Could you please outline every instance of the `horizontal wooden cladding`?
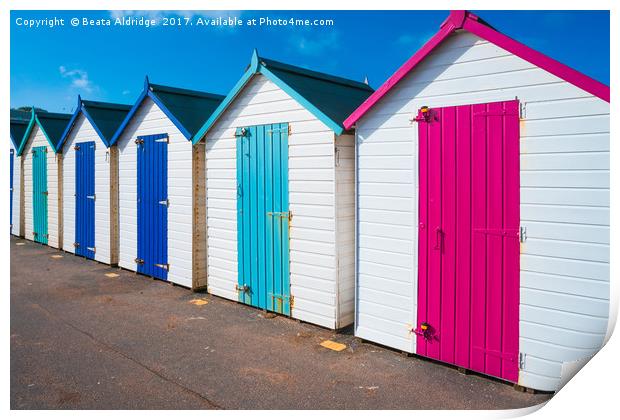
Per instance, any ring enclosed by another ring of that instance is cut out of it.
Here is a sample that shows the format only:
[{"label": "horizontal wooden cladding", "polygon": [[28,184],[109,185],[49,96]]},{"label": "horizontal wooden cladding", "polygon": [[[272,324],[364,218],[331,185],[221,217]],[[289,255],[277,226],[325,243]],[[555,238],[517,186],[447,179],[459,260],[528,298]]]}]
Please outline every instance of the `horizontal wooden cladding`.
[{"label": "horizontal wooden cladding", "polygon": [[579,134],[555,136],[546,136],[528,137],[521,140],[520,145],[520,150],[522,155],[541,153],[549,153],[568,152],[572,153],[587,152],[608,152],[610,147],[609,140],[609,133],[589,133],[585,134]]},{"label": "horizontal wooden cladding", "polygon": [[610,185],[610,175],[609,170],[570,170],[560,169],[562,170],[530,171],[521,171],[521,187],[528,187],[559,188],[581,188],[604,189],[608,190]]},{"label": "horizontal wooden cladding", "polygon": [[610,159],[609,152],[565,152],[561,153],[530,154],[521,156],[520,163],[522,171],[545,170],[608,170],[610,167]]},{"label": "horizontal wooden cladding", "polygon": [[559,275],[560,276],[572,276],[595,280],[602,280],[609,281],[610,273],[608,263],[595,262],[591,261],[562,258],[547,256],[531,255],[525,254],[521,256],[521,270],[542,273]]}]

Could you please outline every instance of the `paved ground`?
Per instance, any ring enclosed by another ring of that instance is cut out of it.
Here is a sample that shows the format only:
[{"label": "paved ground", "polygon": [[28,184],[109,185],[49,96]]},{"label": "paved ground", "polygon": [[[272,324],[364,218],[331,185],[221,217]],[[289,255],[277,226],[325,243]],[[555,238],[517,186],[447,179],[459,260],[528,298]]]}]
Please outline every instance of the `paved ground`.
[{"label": "paved ground", "polygon": [[[11,409],[71,408],[84,409],[276,409],[394,409],[473,409],[526,407],[546,401],[550,395],[517,392],[510,385],[476,375],[463,375],[453,368],[366,343],[346,333],[336,334],[331,331],[282,317],[268,318],[261,311],[209,295],[198,294],[122,270],[116,269],[12,237],[11,246]],[[318,345],[327,338],[347,344],[347,350],[335,353]],[[206,299],[207,304],[200,306],[190,303],[194,299]],[[121,274],[116,278],[105,277],[110,272]]]}]

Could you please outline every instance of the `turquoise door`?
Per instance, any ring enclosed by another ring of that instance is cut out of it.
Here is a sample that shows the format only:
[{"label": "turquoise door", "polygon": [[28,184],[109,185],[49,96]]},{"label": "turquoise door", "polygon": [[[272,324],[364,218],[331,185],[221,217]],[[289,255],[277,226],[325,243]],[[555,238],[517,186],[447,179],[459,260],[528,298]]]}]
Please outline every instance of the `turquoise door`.
[{"label": "turquoise door", "polygon": [[48,202],[47,179],[47,149],[44,145],[40,147],[34,147],[32,151],[32,164],[33,186],[33,232],[34,240],[44,244],[48,244]]},{"label": "turquoise door", "polygon": [[288,123],[282,123],[240,128],[237,132],[237,212],[238,283],[239,301],[256,307],[290,316],[291,306],[289,270],[289,224],[290,218],[288,184]]}]

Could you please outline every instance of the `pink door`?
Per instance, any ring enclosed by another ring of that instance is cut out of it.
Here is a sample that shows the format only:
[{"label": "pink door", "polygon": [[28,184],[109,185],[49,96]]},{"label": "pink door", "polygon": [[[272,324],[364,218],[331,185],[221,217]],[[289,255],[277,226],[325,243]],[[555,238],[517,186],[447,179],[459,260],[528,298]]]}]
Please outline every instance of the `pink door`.
[{"label": "pink door", "polygon": [[419,248],[417,350],[418,354],[514,382],[518,381],[519,262],[519,102],[514,101],[429,109],[421,109],[417,118],[419,125],[419,195]]}]

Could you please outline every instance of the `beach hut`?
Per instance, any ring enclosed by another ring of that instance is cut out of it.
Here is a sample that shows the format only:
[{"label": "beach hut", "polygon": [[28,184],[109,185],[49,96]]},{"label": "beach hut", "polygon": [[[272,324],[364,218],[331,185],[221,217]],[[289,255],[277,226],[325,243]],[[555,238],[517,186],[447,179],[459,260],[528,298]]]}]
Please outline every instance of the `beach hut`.
[{"label": "beach hut", "polygon": [[345,127],[356,129],[357,265],[355,334],[362,338],[540,390],[554,391],[603,345],[608,327],[610,273],[609,268],[609,87],[504,35],[470,12],[452,11],[437,33],[345,121]]},{"label": "beach hut", "polygon": [[353,135],[342,127],[343,119],[371,94],[372,90],[367,84],[325,74],[263,58],[254,51],[250,65],[236,85],[194,138],[194,143],[206,145],[208,283],[209,293],[333,329],[343,327],[353,322],[354,252]]},{"label": "beach hut", "polygon": [[75,111],[60,140],[58,149],[63,154],[63,174],[62,178],[63,204],[63,250],[104,263],[114,265],[118,264],[118,148],[110,143],[114,134],[132,106],[102,102],[88,101],[78,96],[78,101]]},{"label": "beach hut", "polygon": [[71,114],[53,113],[37,111],[33,108],[31,117],[22,142],[17,154],[23,158],[24,212],[24,232],[25,238],[56,248],[62,248],[62,155],[57,148],[58,143],[71,117]]},{"label": "beach hut", "polygon": [[11,110],[10,115],[10,178],[10,233],[16,236],[24,237],[23,210],[23,177],[22,158],[18,155],[19,147],[22,141],[28,125],[31,113],[22,111]]},{"label": "beach hut", "polygon": [[191,90],[152,84],[146,77],[143,91],[117,130],[111,142],[119,148],[119,266],[130,270],[197,290],[206,287],[206,257],[204,191],[204,146],[193,146],[190,139],[221,102],[223,96]]}]

